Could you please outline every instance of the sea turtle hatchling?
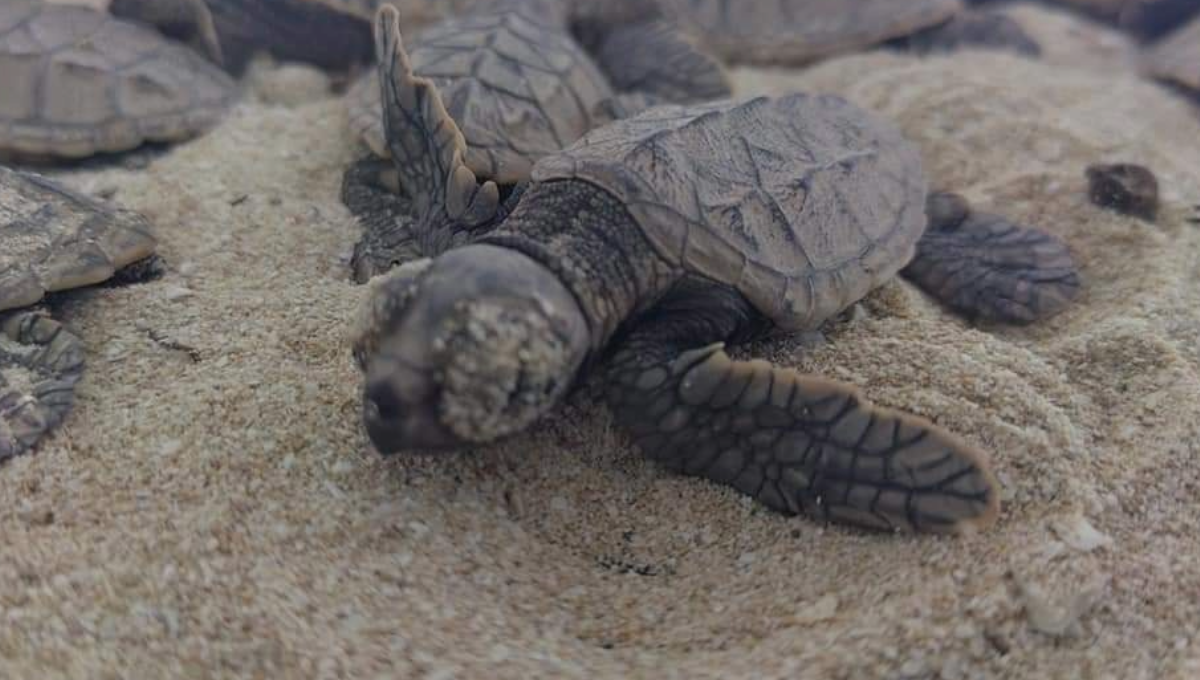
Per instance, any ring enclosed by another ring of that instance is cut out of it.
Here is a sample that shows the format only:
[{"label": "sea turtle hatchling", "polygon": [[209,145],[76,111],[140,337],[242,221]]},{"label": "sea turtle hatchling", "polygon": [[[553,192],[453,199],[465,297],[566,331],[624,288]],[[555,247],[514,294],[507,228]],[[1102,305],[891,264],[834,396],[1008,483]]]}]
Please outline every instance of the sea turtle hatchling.
[{"label": "sea turtle hatchling", "polygon": [[186,46],[168,39],[146,27],[83,7],[39,3],[31,0],[7,0],[0,4],[0,82],[5,86],[0,101],[0,155],[25,159],[80,158],[99,152],[125,151],[148,141],[177,141],[189,138],[217,124],[235,98],[235,85],[225,73]]},{"label": "sea turtle hatchling", "polygon": [[40,301],[47,293],[100,283],[120,271],[152,259],[156,246],[147,221],[136,213],[113,209],[77,194],[44,177],[0,167],[0,461],[26,451],[67,416],[73,402],[73,388],[83,374],[85,356],[79,339],[42,311],[23,309]]},{"label": "sea turtle hatchling", "polygon": [[[1080,283],[1066,245],[1045,233],[974,213],[961,197],[928,193],[919,152],[893,125],[836,97],[795,94],[688,106],[664,105],[592,131],[567,149],[538,161],[519,205],[494,229],[435,258],[412,261],[372,281],[355,336],[354,355],[364,375],[363,418],[377,450],[450,449],[488,442],[519,432],[556,406],[570,388],[598,367],[616,421],[647,455],[673,469],[731,485],[776,510],[888,530],[949,532],[987,525],[997,515],[999,491],[987,457],[979,449],[922,417],[874,405],[850,385],[763,362],[732,360],[722,347],[769,332],[813,330],[910,265],[928,291],[982,318],[1026,322],[1062,310]],[[431,170],[457,163],[455,147],[446,145]]]},{"label": "sea turtle hatchling", "polygon": [[452,10],[450,0],[256,0],[114,0],[110,11],[121,16],[147,21],[166,33],[215,34],[226,68],[240,74],[256,53],[265,52],[280,60],[305,62],[328,70],[343,71],[369,62],[372,57],[371,22],[378,7],[385,3],[401,12],[408,26],[413,27],[437,20]]},{"label": "sea turtle hatchling", "polygon": [[887,44],[920,52],[963,47],[1002,49],[1035,56],[1039,48],[1016,23],[995,14],[966,8],[961,0],[638,0],[652,4],[659,17],[695,37],[700,45],[729,63],[802,66],[823,59]]},{"label": "sea turtle hatchling", "polygon": [[[559,150],[599,124],[628,113],[631,102],[643,108],[653,99],[689,101],[728,96],[730,86],[719,63],[696,50],[686,39],[661,24],[635,25],[611,31],[602,59],[621,85],[638,91],[622,94],[568,31],[564,5],[533,0],[512,0],[428,27],[418,34],[410,54],[402,43],[398,12],[384,6],[377,17],[376,35],[380,73],[361,82],[348,95],[351,125],[378,157],[391,157],[390,164],[371,159],[348,170],[343,188],[343,201],[361,221],[365,234],[355,250],[352,266],[359,283],[386,270],[413,250],[432,256],[469,237],[471,232],[503,215],[502,192],[526,180],[536,160]],[[454,148],[455,165],[440,168],[452,178],[436,193],[423,182],[442,147]],[[430,107],[449,113],[440,127],[423,127],[419,109]],[[612,45],[637,41],[639,49],[616,50]],[[392,179],[381,181],[381,167]]]}]

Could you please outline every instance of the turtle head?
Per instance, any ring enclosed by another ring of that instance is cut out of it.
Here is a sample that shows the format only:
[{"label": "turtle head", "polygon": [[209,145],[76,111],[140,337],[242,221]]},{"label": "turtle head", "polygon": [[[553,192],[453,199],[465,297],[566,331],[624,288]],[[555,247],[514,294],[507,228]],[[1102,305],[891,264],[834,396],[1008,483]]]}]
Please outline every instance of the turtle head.
[{"label": "turtle head", "polygon": [[436,259],[412,262],[373,280],[360,320],[353,352],[364,375],[363,416],[370,439],[382,454],[408,449],[449,449],[489,442],[522,430],[555,406],[570,386],[589,349],[588,326],[573,296],[547,268],[512,250],[486,245],[473,245],[449,251]]}]

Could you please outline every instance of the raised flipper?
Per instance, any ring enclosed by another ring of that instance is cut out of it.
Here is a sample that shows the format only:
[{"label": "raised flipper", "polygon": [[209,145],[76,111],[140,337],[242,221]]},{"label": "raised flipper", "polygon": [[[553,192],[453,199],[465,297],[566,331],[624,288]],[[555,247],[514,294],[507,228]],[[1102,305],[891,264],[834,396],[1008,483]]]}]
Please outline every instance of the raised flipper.
[{"label": "raised flipper", "polygon": [[1017,225],[1002,216],[973,211],[963,197],[948,193],[934,193],[928,197],[926,207],[929,222],[926,232],[918,243],[915,258],[901,273],[945,305],[972,319],[1013,323],[1028,323],[1051,316],[1063,310],[1077,296],[1081,283],[1077,268],[1066,245],[1056,237],[1040,230]]},{"label": "raised flipper", "polygon": [[28,451],[42,438],[64,420],[71,410],[74,399],[74,389],[84,370],[84,354],[81,342],[54,320],[39,312],[21,311],[0,316],[0,462]]},{"label": "raised flipper", "polygon": [[492,221],[500,202],[498,186],[491,180],[480,184],[475,174],[465,163],[466,144],[464,136],[447,111],[432,81],[415,75],[401,39],[398,11],[385,4],[377,14],[375,29],[385,136],[397,172],[399,188],[412,200],[412,235],[425,256],[435,256],[474,237],[473,230]]},{"label": "raised flipper", "polygon": [[639,92],[651,95],[660,100],[675,103],[692,103],[728,98],[732,92],[729,80],[720,62],[700,49],[694,41],[676,27],[664,21],[657,20],[613,28],[601,40],[594,56],[616,90],[623,92]]},{"label": "raised flipper", "polygon": [[990,525],[999,513],[999,489],[984,453],[924,418],[871,404],[852,386],[760,361],[734,361],[726,355],[720,342],[704,346],[715,335],[724,336],[752,314],[745,302],[726,304],[728,300],[696,298],[685,308],[667,306],[664,314],[640,326],[613,358],[607,376],[607,396],[618,423],[627,429],[645,454],[673,469],[730,485],[778,511],[885,531],[964,532]]}]

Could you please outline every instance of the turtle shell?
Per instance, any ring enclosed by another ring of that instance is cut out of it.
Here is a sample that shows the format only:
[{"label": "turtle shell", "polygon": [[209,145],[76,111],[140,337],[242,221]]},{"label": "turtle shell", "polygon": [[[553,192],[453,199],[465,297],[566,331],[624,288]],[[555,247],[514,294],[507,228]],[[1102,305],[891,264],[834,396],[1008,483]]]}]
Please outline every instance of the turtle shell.
[{"label": "turtle shell", "polygon": [[85,8],[17,0],[0,2],[0,80],[5,86],[0,102],[0,154],[31,156],[74,157],[130,149],[146,141],[177,141],[196,135],[219,122],[237,94],[232,79],[195,52],[141,26]]},{"label": "turtle shell", "polygon": [[701,39],[707,47],[729,62],[800,65],[837,54],[860,50],[944,22],[963,9],[962,0],[658,0],[664,15]]},{"label": "turtle shell", "polygon": [[[479,178],[509,185],[526,179],[537,159],[560,150],[594,127],[593,110],[613,92],[590,56],[555,22],[542,22],[527,16],[525,10],[500,14],[479,14],[446,21],[421,30],[408,52],[416,74],[434,81],[447,110],[462,132],[467,144],[466,163]],[[373,74],[357,84],[348,97],[352,129],[377,153],[384,151],[378,75]]]},{"label": "turtle shell", "polygon": [[657,252],[668,262],[682,269],[734,287],[775,324],[789,330],[813,329],[891,277],[912,258],[916,242],[924,231],[926,182],[918,150],[893,125],[837,97],[797,94],[784,97],[719,102],[695,106],[662,106],[593,131],[563,152],[539,161],[532,174],[534,181],[583,180],[603,188],[623,202]]},{"label": "turtle shell", "polygon": [[46,293],[98,283],[110,278],[118,269],[153,255],[156,245],[148,220],[136,213],[116,210],[73,192],[41,176],[0,167],[0,311],[30,305],[41,299]]}]

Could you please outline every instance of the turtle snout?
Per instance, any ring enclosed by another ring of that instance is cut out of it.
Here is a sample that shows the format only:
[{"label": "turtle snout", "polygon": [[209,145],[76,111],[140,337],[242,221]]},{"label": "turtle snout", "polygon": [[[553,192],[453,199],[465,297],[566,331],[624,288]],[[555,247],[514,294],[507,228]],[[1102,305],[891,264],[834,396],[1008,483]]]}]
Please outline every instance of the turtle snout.
[{"label": "turtle snout", "polygon": [[368,381],[363,394],[363,419],[368,435],[376,449],[382,454],[392,454],[403,450],[422,449],[446,449],[456,447],[460,442],[438,421],[436,405],[436,390],[433,381],[422,372],[398,365],[386,375]]}]

